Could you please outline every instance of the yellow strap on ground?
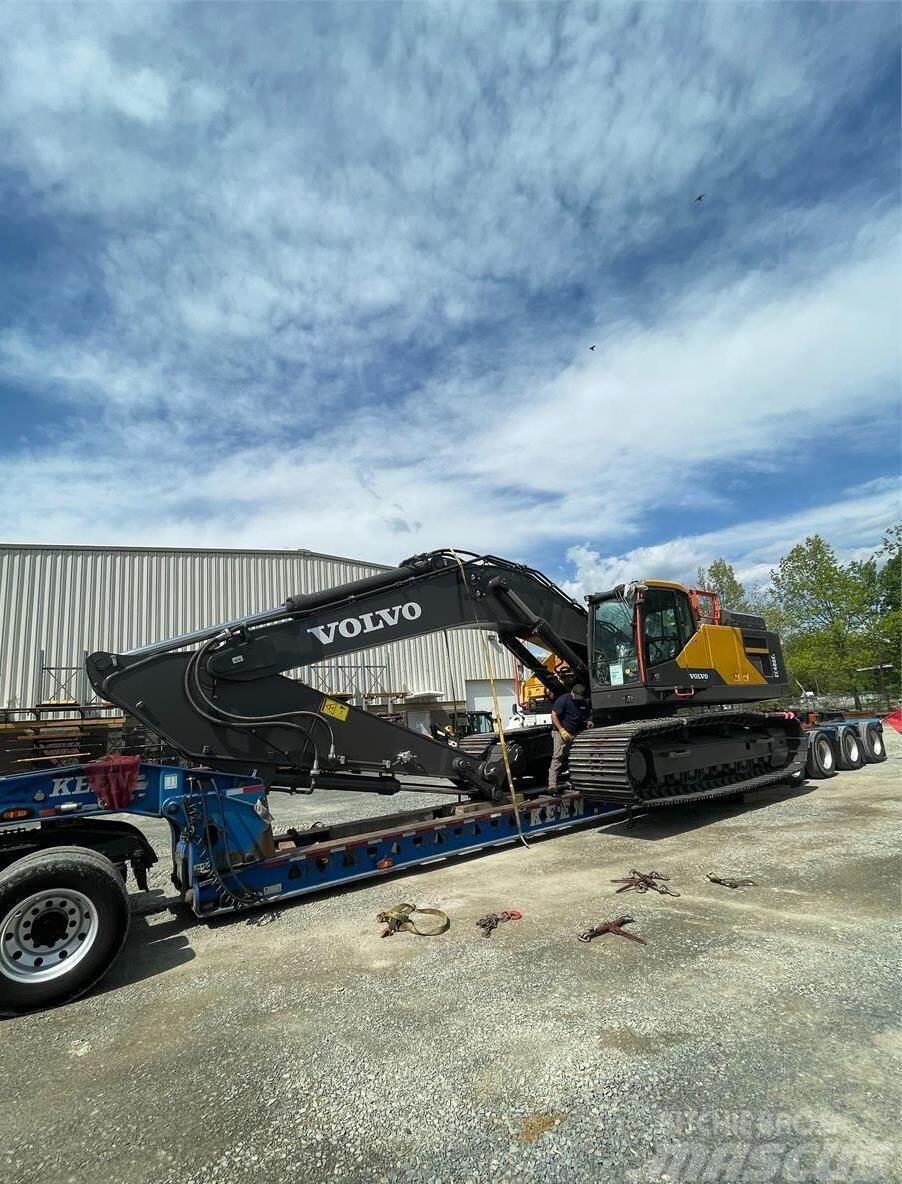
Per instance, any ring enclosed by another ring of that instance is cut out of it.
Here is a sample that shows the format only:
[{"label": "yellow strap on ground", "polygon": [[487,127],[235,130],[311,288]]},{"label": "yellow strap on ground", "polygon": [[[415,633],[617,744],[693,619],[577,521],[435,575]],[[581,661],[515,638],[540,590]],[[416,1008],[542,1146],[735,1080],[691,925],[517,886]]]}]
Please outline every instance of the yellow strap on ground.
[{"label": "yellow strap on ground", "polygon": [[[481,626],[474,605],[473,607],[474,623],[479,634],[492,696],[500,744],[510,798],[513,808],[518,835],[521,842],[528,849],[529,845],[523,832],[519,810],[519,804],[514,785],[510,766],[509,757],[495,681],[491,669],[491,656],[485,636],[485,631]],[[469,597],[470,593],[463,561],[452,547],[450,550],[459,567],[464,588]]]},{"label": "yellow strap on ground", "polygon": [[[390,926],[388,932],[399,930],[410,932],[423,936],[436,936],[447,931],[450,926],[450,919],[446,913],[437,909],[423,908],[407,903],[402,903],[377,915],[377,920]],[[414,914],[435,916],[439,918],[438,928],[426,929],[419,928],[412,918]]]}]

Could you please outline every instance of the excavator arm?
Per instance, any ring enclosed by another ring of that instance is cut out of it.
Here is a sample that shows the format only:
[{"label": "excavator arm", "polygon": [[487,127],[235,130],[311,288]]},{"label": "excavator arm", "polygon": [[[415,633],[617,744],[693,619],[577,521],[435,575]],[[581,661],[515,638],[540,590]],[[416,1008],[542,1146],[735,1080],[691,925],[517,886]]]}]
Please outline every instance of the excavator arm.
[{"label": "excavator arm", "polygon": [[96,652],[87,659],[88,676],[98,694],[126,710],[192,760],[235,771],[252,771],[272,787],[321,786],[394,793],[404,785],[398,778],[448,778],[471,796],[494,796],[504,776],[498,760],[483,762],[462,751],[324,695],[284,672],[376,646],[450,628],[474,627],[491,631],[556,693],[564,688],[524,644],[534,638],[566,659],[575,673],[587,679],[587,612],[541,573],[496,557],[438,551],[412,557],[396,568],[315,594],[290,596],[282,607],[120,654]]}]

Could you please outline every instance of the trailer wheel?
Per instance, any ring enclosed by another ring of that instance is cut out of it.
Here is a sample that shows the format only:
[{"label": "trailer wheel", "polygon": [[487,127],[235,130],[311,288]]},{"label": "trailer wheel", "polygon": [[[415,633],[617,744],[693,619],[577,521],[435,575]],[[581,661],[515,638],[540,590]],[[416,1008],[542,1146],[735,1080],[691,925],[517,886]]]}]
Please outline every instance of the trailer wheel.
[{"label": "trailer wheel", "polygon": [[883,734],[882,725],[871,723],[866,726],[863,738],[863,744],[865,759],[868,763],[881,763],[887,760],[887,754]]},{"label": "trailer wheel", "polygon": [[810,735],[806,767],[807,775],[814,779],[823,779],[835,776],[837,772],[836,765],[836,757],[832,738],[825,730],[817,730]]},{"label": "trailer wheel", "polygon": [[29,854],[0,872],[0,1015],[13,1015],[75,999],[96,983],[110,967],[126,938],[129,920],[129,904],[124,882],[107,857],[86,848],[56,847]]},{"label": "trailer wheel", "polygon": [[839,730],[837,741],[837,768],[844,770],[854,770],[860,768],[865,762],[863,745],[857,729],[854,725],[847,725]]}]

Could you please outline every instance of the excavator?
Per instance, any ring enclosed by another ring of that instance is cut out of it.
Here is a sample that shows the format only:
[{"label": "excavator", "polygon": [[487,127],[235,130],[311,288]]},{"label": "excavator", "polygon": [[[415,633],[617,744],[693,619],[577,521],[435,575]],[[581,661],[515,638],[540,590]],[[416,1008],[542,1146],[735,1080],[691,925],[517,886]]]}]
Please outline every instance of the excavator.
[{"label": "excavator", "polygon": [[[135,717],[191,761],[255,778],[271,789],[335,788],[390,794],[416,783],[452,784],[462,796],[499,803],[515,789],[542,791],[552,750],[550,725],[466,736],[455,743],[414,732],[317,691],[288,672],[339,656],[437,631],[466,627],[490,631],[554,698],[578,680],[590,691],[594,726],[576,738],[570,753],[570,788],[591,799],[644,807],[740,794],[778,782],[800,769],[806,753],[802,728],[788,715],[751,710],[749,705],[783,697],[788,681],[779,639],[760,617],[732,612],[721,606],[716,595],[662,580],[637,581],[588,596],[581,605],[538,570],[491,555],[439,549],[406,559],[396,568],[313,594],[292,596],[275,609],[122,653],[96,652],[87,659],[88,676],[97,693]],[[533,653],[538,646],[558,657],[554,670]]]},{"label": "excavator", "polygon": [[[784,693],[786,677],[779,641],[760,618],[727,612],[713,595],[652,579],[618,586],[578,603],[538,571],[496,557],[445,550],[414,556],[395,568],[315,594],[292,596],[277,608],[123,653],[93,652],[86,665],[94,689],[168,742],[185,760],[168,766],[125,755],[0,777],[0,1015],[16,1014],[76,998],[99,980],[122,950],[129,923],[128,869],[141,889],[159,856],[133,819],[162,819],[171,829],[172,881],[181,902],[201,918],[260,907],[585,825],[646,812],[648,807],[743,794],[798,775],[805,760],[807,739],[795,717],[750,708]],[[546,789],[552,734],[548,724],[445,739],[418,732],[317,691],[291,673],[325,659],[432,631],[464,627],[491,631],[554,698],[578,679],[591,693],[594,724],[571,745],[569,785]],[[334,788],[389,794],[411,789],[442,795],[434,806],[278,832],[270,810],[271,791],[306,792]],[[550,666],[534,655],[539,647],[558,658]]]}]

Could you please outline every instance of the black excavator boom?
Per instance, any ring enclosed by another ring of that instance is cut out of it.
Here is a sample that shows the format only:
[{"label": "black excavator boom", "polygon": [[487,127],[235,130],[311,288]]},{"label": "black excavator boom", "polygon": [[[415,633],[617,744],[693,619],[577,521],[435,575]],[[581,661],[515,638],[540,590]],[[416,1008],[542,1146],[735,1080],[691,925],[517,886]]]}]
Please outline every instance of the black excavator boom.
[{"label": "black excavator boom", "polygon": [[[472,627],[491,630],[519,656],[541,666],[522,643],[533,638],[567,657],[575,671],[587,679],[587,611],[538,571],[491,556],[443,551],[415,556],[393,569],[315,594],[290,596],[282,607],[121,654],[99,652],[88,656],[87,671],[97,693],[128,711],[190,759],[237,771],[253,770],[269,785],[319,784],[394,793],[402,785],[397,778],[448,778],[474,796],[493,796],[504,776],[497,759],[478,761],[466,752],[329,697],[283,672],[375,646],[449,628]],[[566,687],[552,677],[551,689],[559,694]]]}]

